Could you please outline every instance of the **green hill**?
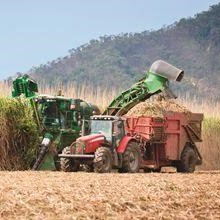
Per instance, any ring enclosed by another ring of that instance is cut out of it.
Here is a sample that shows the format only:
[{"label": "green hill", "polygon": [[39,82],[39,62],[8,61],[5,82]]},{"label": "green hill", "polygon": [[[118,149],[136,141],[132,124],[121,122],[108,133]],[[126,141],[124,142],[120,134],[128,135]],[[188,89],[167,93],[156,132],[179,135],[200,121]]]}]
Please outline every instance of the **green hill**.
[{"label": "green hill", "polygon": [[115,36],[105,36],[101,37],[97,40],[92,40],[87,44],[74,49],[69,49],[69,55],[47,63],[47,64],[32,68],[29,73],[38,80],[53,84],[60,82],[65,83],[73,81],[79,84],[89,84],[93,86],[97,86],[121,88],[125,88],[137,81],[155,60],[162,59],[171,63],[185,70],[185,79],[178,87],[179,91],[186,91],[199,96],[211,96],[220,99],[220,17],[220,4],[211,6],[209,10],[198,14],[192,18],[182,19],[180,21],[156,31],[145,31],[141,33],[128,33]]}]

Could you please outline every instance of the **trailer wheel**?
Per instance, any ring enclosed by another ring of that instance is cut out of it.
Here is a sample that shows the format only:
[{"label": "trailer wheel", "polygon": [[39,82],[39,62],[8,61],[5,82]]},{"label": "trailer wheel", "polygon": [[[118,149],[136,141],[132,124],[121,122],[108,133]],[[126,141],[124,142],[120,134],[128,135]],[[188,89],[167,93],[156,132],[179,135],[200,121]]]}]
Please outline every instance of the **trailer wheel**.
[{"label": "trailer wheel", "polygon": [[139,172],[141,160],[141,154],[140,149],[137,143],[135,142],[130,142],[127,147],[123,155],[122,162],[122,168],[119,169],[119,172],[124,173],[134,173]]},{"label": "trailer wheel", "polygon": [[[80,164],[73,159],[71,158],[61,158],[60,160],[61,170],[65,172],[75,172],[79,170],[79,168]],[[62,154],[70,154],[70,149],[71,148],[67,147],[63,149]]]},{"label": "trailer wheel", "polygon": [[145,174],[146,173],[150,173],[154,171],[153,169],[149,168],[143,168]]},{"label": "trailer wheel", "polygon": [[193,173],[195,171],[195,167],[197,162],[197,155],[195,151],[190,146],[186,146],[182,152],[181,155],[180,167],[179,167],[178,171],[188,173]]},{"label": "trailer wheel", "polygon": [[96,150],[95,154],[94,163],[94,171],[98,173],[106,173],[111,172],[112,166],[112,154],[109,148],[105,147],[100,147]]}]

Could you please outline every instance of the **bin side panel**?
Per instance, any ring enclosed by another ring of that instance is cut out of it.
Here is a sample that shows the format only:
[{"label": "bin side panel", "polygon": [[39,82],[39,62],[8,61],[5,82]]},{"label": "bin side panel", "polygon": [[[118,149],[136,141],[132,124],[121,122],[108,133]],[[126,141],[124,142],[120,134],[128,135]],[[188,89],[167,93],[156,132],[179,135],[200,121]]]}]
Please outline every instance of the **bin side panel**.
[{"label": "bin side panel", "polygon": [[174,114],[167,115],[166,119],[167,121],[167,127],[166,132],[167,136],[166,147],[166,155],[168,159],[173,160],[179,160],[181,155],[181,153],[186,143],[186,142],[190,141],[185,129],[183,128],[188,125],[189,121],[187,117],[188,116],[183,113],[172,113]]},{"label": "bin side panel", "polygon": [[151,125],[152,119],[151,117],[139,116],[141,117],[127,117],[127,125],[128,123],[127,132],[129,133],[133,136],[138,135],[147,140],[149,140],[153,134],[153,130]]},{"label": "bin side panel", "polygon": [[188,123],[190,134],[192,141],[197,142],[201,142],[202,124],[202,122],[204,115],[199,113],[191,113],[189,120],[189,123]]},{"label": "bin side panel", "polygon": [[165,147],[166,158],[170,160],[177,160],[179,155],[180,139],[181,127],[181,123],[179,118],[178,117],[176,118],[175,117],[167,119],[167,128],[166,130],[167,138],[166,142]]}]

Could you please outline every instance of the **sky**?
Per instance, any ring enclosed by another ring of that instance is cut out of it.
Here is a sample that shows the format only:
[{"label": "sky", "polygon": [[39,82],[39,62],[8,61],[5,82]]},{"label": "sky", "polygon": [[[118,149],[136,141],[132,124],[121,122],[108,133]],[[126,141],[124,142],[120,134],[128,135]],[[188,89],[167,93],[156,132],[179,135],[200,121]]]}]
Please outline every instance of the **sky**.
[{"label": "sky", "polygon": [[160,28],[164,25],[169,25],[182,18],[190,17],[202,11],[208,10],[210,5],[216,4],[220,2],[219,0],[0,0],[0,79],[3,79],[17,72],[27,72],[31,67],[40,65],[57,58],[67,55],[69,49],[77,47],[101,36],[131,32],[141,32],[147,30],[156,30]]}]

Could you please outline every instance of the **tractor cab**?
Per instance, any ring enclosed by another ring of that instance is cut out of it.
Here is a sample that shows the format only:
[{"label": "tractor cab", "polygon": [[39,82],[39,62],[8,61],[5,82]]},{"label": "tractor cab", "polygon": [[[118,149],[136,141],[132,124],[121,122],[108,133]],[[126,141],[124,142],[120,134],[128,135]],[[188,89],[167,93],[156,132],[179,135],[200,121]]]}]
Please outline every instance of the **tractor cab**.
[{"label": "tractor cab", "polygon": [[118,146],[119,143],[122,138],[124,137],[125,133],[124,125],[124,121],[121,117],[104,115],[101,115],[97,116],[92,116],[91,119],[91,129],[90,134],[103,134],[105,137],[106,141],[114,147]]}]

